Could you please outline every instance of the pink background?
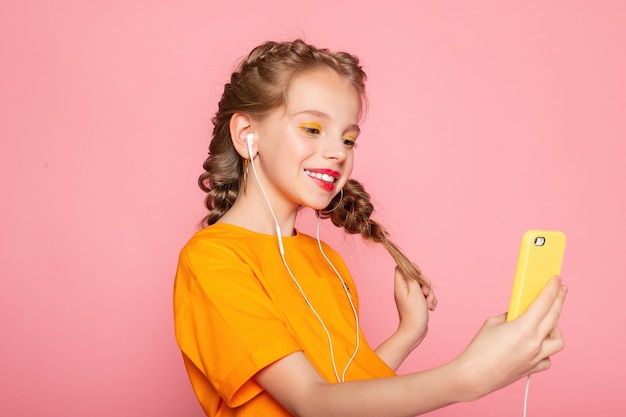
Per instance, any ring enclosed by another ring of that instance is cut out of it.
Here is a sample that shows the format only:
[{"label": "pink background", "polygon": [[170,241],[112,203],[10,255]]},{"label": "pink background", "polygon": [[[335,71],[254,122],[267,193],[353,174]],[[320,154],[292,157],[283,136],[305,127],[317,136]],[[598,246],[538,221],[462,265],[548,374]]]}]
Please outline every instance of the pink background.
[{"label": "pink background", "polygon": [[[302,3],[276,0],[227,2],[179,1],[58,1],[1,2],[0,9],[0,136],[2,140],[0,190],[0,416],[201,416],[173,337],[171,292],[178,251],[195,229],[204,212],[196,181],[207,149],[210,121],[221,89],[237,59],[263,40],[302,37],[313,43],[359,54],[369,75],[370,112],[359,141],[355,174],[373,194],[378,218],[434,281],[441,305],[432,316],[429,337],[400,370],[407,372],[437,365],[458,355],[486,317],[506,311],[520,237],[527,228],[553,228],[565,231],[569,239],[562,275],[571,289],[561,322],[568,348],[554,358],[552,370],[532,378],[528,416],[620,416],[626,414],[626,334],[624,324],[626,214],[626,3],[619,1],[396,1],[376,2],[324,0]],[[360,285],[363,325],[373,345],[394,329],[396,321],[391,289],[392,264],[383,251],[324,227],[323,236],[344,254]],[[522,415],[522,381],[474,403],[454,405],[431,415]],[[311,233],[310,216],[304,216],[300,228]]]}]

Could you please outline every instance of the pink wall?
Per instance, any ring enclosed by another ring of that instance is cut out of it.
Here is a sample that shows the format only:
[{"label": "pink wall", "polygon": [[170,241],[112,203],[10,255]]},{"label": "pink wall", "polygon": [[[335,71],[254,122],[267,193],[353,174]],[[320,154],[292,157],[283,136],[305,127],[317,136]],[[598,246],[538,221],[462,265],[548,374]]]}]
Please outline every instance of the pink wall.
[{"label": "pink wall", "polygon": [[[520,237],[526,228],[559,228],[569,236],[563,275],[571,290],[561,322],[568,345],[549,372],[536,376],[531,385],[529,416],[617,416],[626,413],[624,298],[626,287],[622,263],[626,249],[626,53],[626,7],[624,1],[501,1],[377,2],[322,0],[300,6],[291,1],[269,0],[264,2],[138,1],[85,2],[64,0],[5,2],[0,6],[0,136],[2,141],[0,193],[0,416],[200,416],[172,334],[171,288],[178,250],[203,216],[202,196],[195,184],[206,151],[209,123],[222,85],[236,59],[262,40],[304,37],[314,43],[359,54],[369,75],[370,111],[359,146],[355,175],[372,191],[380,219],[434,281],[441,304],[432,316],[429,337],[401,369],[407,372],[436,365],[457,355],[486,317],[505,311]],[[344,253],[360,285],[364,328],[374,344],[396,326],[391,289],[392,266],[384,252],[326,229],[324,236]],[[456,405],[431,415],[521,415],[523,382],[474,403]],[[306,217],[300,227],[310,230]]]}]

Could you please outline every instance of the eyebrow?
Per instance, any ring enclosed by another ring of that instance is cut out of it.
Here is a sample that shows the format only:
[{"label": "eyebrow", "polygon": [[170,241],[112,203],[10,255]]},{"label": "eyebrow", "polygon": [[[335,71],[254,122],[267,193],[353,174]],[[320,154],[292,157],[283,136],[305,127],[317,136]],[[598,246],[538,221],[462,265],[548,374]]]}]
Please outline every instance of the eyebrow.
[{"label": "eyebrow", "polygon": [[[332,119],[329,115],[323,112],[316,110],[303,110],[295,113],[294,114],[294,115],[308,114],[321,118],[328,120]],[[357,131],[357,133],[358,133],[362,132],[358,124],[351,124],[348,128],[348,130],[352,129]]]}]

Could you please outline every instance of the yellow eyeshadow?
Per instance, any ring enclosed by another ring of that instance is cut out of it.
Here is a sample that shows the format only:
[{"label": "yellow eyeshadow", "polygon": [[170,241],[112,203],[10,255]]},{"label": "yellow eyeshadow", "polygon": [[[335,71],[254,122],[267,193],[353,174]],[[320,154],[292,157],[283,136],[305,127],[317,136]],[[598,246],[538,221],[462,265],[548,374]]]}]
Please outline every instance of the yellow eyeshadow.
[{"label": "yellow eyeshadow", "polygon": [[322,129],[321,125],[319,123],[311,122],[304,122],[306,123],[302,123],[298,126],[301,128],[310,128],[320,130]]}]

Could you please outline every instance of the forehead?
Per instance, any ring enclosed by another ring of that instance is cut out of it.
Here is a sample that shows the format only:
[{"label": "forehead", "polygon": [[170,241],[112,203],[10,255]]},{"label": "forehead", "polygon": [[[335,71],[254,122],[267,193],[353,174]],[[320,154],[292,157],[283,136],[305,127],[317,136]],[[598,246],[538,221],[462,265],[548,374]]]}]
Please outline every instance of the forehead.
[{"label": "forehead", "polygon": [[316,112],[326,114],[338,119],[345,120],[355,124],[358,120],[361,112],[362,102],[359,92],[348,78],[329,68],[318,68],[297,75],[292,79],[286,91],[285,104],[287,113],[294,114],[300,112]]}]

